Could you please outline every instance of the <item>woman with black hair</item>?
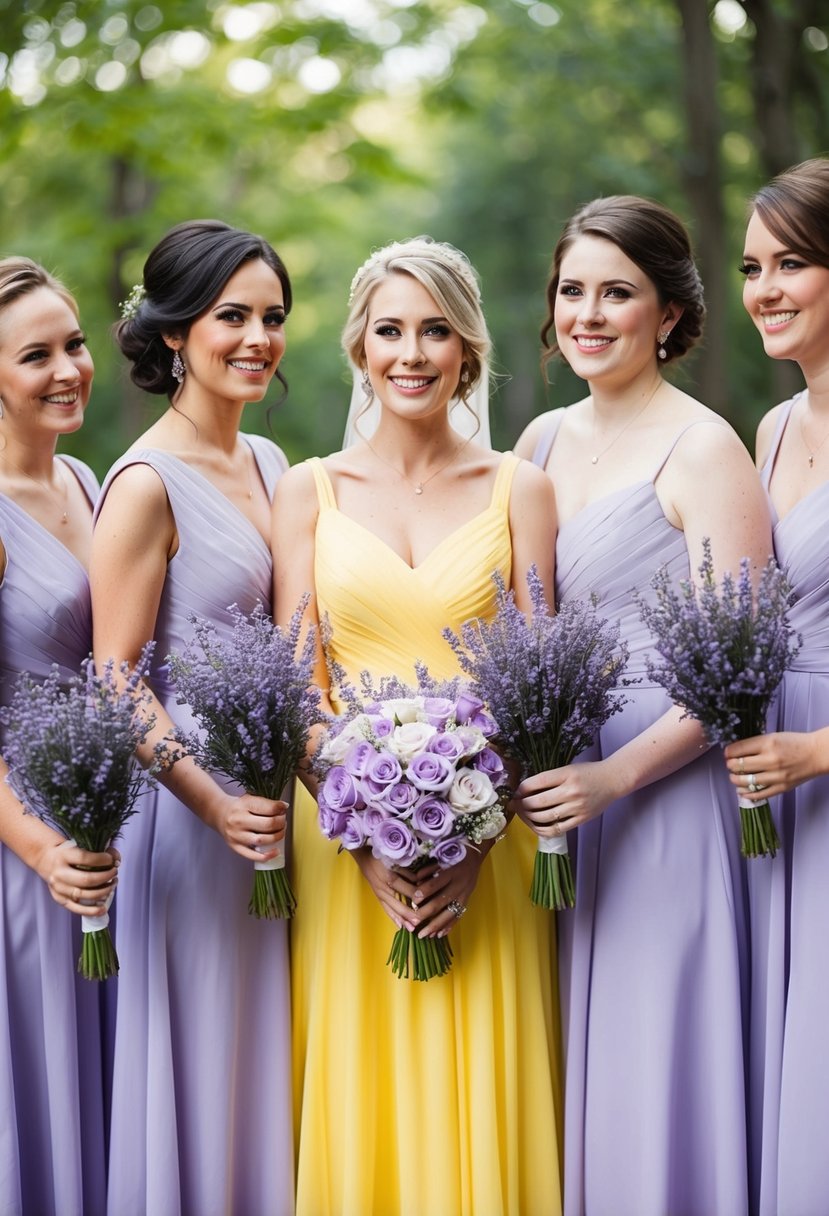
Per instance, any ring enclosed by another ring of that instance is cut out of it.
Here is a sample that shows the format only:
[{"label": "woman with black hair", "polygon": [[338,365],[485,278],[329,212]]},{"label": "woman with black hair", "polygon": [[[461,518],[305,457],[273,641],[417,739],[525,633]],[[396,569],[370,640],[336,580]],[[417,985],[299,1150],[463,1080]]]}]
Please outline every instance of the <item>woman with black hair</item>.
[{"label": "woman with black hair", "polygon": [[[230,1216],[283,1216],[293,1208],[287,945],[284,924],[253,919],[246,911],[254,866],[285,835],[285,805],[228,789],[189,759],[182,759],[164,779],[164,787],[147,797],[122,839],[132,881],[119,892],[117,944],[121,961],[114,1052],[109,1209],[113,1216]],[[164,413],[112,468],[102,489],[91,563],[95,657],[135,663],[146,641],[156,640],[150,684],[157,721],[150,743],[193,723],[188,708],[177,705],[164,660],[192,637],[191,613],[211,620],[220,632],[231,628],[230,604],[249,612],[259,600],[270,610],[272,566],[268,542],[271,496],[287,462],[270,440],[238,433],[244,404],[263,401],[285,349],[284,323],[291,306],[290,280],[279,257],[264,239],[215,221],[195,221],[174,227],[148,255],[142,285],[134,290],[115,333],[136,385],[171,401]]]}]

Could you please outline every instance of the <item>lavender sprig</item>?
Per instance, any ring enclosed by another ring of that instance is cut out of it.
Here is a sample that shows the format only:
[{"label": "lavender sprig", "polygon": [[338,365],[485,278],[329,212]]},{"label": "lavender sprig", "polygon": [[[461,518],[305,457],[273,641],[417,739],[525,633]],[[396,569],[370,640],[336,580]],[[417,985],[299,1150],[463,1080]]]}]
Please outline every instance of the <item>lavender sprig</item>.
[{"label": "lavender sprig", "polygon": [[[622,681],[621,674],[627,660],[627,648],[619,640],[619,627],[599,618],[593,604],[574,600],[561,606],[556,616],[549,611],[536,568],[532,567],[527,576],[532,612],[526,618],[499,574],[494,574],[498,610],[490,623],[474,619],[463,624],[460,637],[447,628],[443,633],[456,655],[463,671],[472,679],[472,691],[484,701],[498,725],[498,738],[505,751],[520,763],[523,775],[534,774],[565,765],[594,742],[602,725],[624,705],[624,697],[610,694]],[[572,907],[576,899],[566,842],[540,840],[530,898],[542,906],[552,908]]]},{"label": "lavender sprig", "polygon": [[[284,630],[275,625],[260,602],[249,616],[231,605],[232,630],[223,637],[212,622],[192,617],[193,637],[180,654],[168,656],[179,704],[188,704],[203,731],[198,733],[177,730],[174,737],[203,768],[223,774],[249,792],[270,799],[279,799],[305,754],[311,727],[324,720],[320,708],[320,691],[313,686],[315,639],[310,629],[300,646],[307,600],[305,596]],[[275,859],[257,864],[249,912],[261,918],[290,917],[297,906],[284,870],[284,853],[281,847]]]},{"label": "lavender sprig", "polygon": [[[673,701],[700,722],[710,743],[723,745],[763,733],[768,709],[777,687],[800,648],[800,640],[788,624],[787,610],[792,596],[784,575],[772,558],[763,569],[755,594],[748,557],[741,560],[738,578],[727,572],[719,585],[715,577],[710,539],[704,538],[698,585],[684,579],[676,590],[664,567],[652,579],[653,604],[638,596],[640,611],[662,661],[647,659],[647,676],[666,690]],[[742,851],[745,856],[775,855],[779,843],[768,802],[756,803],[741,798]]]},{"label": "lavender sprig", "polygon": [[[17,679],[9,705],[0,710],[0,720],[5,728],[4,751],[9,770],[7,781],[27,812],[37,816],[85,850],[102,853],[120,834],[125,823],[135,812],[138,795],[145,787],[155,785],[153,773],[169,767],[175,757],[166,744],[157,744],[150,767],[144,770],[135,758],[136,749],[144,743],[156,720],[144,710],[151,699],[143,683],[149,669],[153,643],[146,644],[134,669],[121,663],[119,683],[114,662],[109,660],[98,674],[91,658],[83,662],[81,674],[66,681],[55,664],[44,681],[37,681],[25,672]],[[118,962],[108,928],[108,917],[84,918],[84,941],[78,970],[87,978],[101,979],[118,972]]]}]

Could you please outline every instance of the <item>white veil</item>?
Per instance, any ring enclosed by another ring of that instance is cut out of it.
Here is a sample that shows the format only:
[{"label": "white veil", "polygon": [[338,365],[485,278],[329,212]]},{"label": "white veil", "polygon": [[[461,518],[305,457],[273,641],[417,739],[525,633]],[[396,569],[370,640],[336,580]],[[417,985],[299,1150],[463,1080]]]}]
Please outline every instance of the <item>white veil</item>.
[{"label": "white veil", "polygon": [[[450,404],[450,424],[464,440],[474,439],[486,448],[491,446],[489,410],[489,364],[484,360],[478,382],[464,401],[456,397]],[[368,401],[361,371],[352,365],[352,393],[343,441],[343,448],[351,447],[361,439],[371,439],[378,427],[380,416],[380,405],[375,395]]]}]

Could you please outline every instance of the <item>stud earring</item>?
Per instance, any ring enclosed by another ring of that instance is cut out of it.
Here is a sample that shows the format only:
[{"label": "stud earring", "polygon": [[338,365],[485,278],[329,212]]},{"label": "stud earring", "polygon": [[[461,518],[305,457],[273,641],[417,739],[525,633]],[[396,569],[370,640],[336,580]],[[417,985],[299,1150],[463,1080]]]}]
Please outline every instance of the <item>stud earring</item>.
[{"label": "stud earring", "polygon": [[659,359],[664,361],[667,357],[667,352],[665,348],[665,344],[670,336],[670,331],[662,331],[657,337],[658,348],[657,353]]},{"label": "stud earring", "polygon": [[171,373],[174,379],[180,384],[184,381],[186,373],[186,368],[179,351],[175,350],[171,367]]}]

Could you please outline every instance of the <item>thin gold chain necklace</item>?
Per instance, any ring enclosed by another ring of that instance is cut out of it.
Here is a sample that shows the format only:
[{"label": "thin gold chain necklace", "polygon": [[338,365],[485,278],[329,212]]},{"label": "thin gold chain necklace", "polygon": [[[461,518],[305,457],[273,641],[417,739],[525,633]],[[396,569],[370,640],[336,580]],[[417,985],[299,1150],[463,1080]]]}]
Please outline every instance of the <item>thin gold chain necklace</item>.
[{"label": "thin gold chain necklace", "polygon": [[427,477],[415,482],[388,460],[379,454],[367,438],[363,440],[375,457],[395,472],[413,488],[416,495],[422,495],[425,486],[439,474],[451,465],[460,455],[472,439],[471,435],[456,448],[452,456]]},{"label": "thin gold chain necklace", "polygon": [[[53,465],[62,489],[63,506],[58,501],[57,506],[61,514],[61,524],[66,525],[69,521],[68,513],[69,493],[68,485],[59,461],[56,460]],[[27,473],[17,465],[9,464],[10,469],[17,473],[48,493],[49,497],[56,501],[57,496],[51,486]]]},{"label": "thin gold chain necklace", "polygon": [[[635,415],[629,419],[605,447],[590,457],[591,465],[596,465],[601,457],[614,445],[634,422],[639,419],[651,403],[663,381],[660,376],[656,385],[648,397],[643,405]],[[595,414],[594,412],[593,427],[593,431],[595,431]]]}]

